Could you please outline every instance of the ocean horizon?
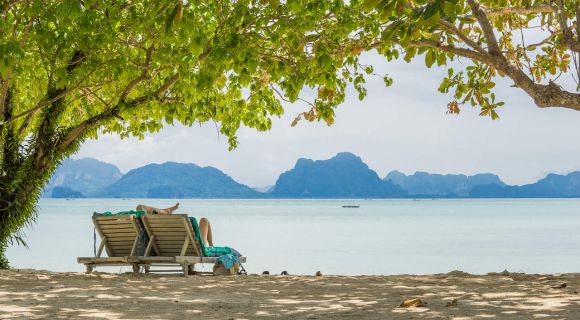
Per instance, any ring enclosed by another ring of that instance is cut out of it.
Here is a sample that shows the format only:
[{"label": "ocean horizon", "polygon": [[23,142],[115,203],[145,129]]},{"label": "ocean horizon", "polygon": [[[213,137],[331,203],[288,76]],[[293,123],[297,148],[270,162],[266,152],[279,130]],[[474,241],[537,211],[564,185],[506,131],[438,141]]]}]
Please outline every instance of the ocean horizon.
[{"label": "ocean horizon", "polygon": [[[245,267],[249,273],[261,273],[267,270],[273,275],[285,271],[291,274],[314,274],[317,270],[327,274],[354,275],[423,274],[441,273],[457,270],[479,274],[506,270],[531,273],[552,273],[575,272],[580,262],[579,199],[438,199],[434,200],[392,199],[86,199],[66,199],[40,199],[38,222],[24,230],[29,249],[15,245],[8,248],[8,257],[14,268],[31,268],[55,271],[84,271],[84,267],[76,262],[76,258],[94,256],[94,249],[100,244],[98,234],[95,241],[91,215],[95,212],[132,210],[138,204],[165,207],[180,203],[178,213],[186,213],[197,218],[206,217],[211,221],[215,244],[231,246],[247,256]],[[131,267],[107,267],[96,270],[115,272],[129,272]],[[211,271],[211,265],[196,266],[196,270]],[[341,206],[361,206],[358,208],[345,208]]]}]

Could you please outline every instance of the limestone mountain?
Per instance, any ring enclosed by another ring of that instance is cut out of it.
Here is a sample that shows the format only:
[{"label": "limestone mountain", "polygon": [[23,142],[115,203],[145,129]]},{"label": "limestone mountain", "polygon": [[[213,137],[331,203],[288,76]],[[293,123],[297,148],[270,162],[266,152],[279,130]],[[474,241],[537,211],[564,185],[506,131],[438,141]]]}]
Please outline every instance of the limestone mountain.
[{"label": "limestone mountain", "polygon": [[294,168],[280,175],[272,192],[272,197],[293,198],[378,198],[401,197],[405,195],[405,191],[391,182],[381,180],[375,171],[371,170],[359,157],[351,153],[339,153],[329,160],[322,160],[298,159]]},{"label": "limestone mountain", "polygon": [[255,198],[263,195],[245,185],[239,183],[218,169],[211,167],[202,167],[189,163],[166,162],[162,164],[150,164],[130,171],[117,181],[101,192],[98,196],[105,197],[144,198]]},{"label": "limestone mountain", "polygon": [[65,197],[68,195],[71,197],[95,196],[104,188],[112,184],[121,178],[122,174],[118,168],[111,164],[90,158],[85,158],[77,160],[69,159],[62,162],[50,179],[48,184],[44,190],[43,196],[48,197],[52,196],[55,188],[60,187],[56,192],[57,197]]}]

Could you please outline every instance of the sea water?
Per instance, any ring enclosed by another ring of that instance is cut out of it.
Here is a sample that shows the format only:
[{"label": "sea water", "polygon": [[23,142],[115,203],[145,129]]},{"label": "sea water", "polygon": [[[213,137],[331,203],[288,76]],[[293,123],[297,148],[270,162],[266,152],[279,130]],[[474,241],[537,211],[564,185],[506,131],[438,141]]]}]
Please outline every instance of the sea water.
[{"label": "sea water", "polygon": [[[76,263],[76,258],[94,256],[94,247],[99,245],[99,237],[94,241],[94,231],[91,219],[92,212],[131,210],[139,203],[164,208],[180,202],[178,213],[186,213],[197,218],[206,217],[211,221],[215,245],[233,247],[248,257],[245,266],[249,273],[260,273],[267,270],[272,274],[285,270],[291,274],[313,274],[317,271],[327,274],[359,275],[364,274],[426,274],[461,270],[472,273],[482,273],[505,270],[534,273],[580,272],[580,200],[576,199],[404,200],[177,200],[139,199],[40,199],[38,222],[24,231],[29,248],[14,245],[7,250],[9,259],[14,268],[31,268],[58,271],[83,271],[84,267]],[[128,272],[130,267],[108,267],[100,270],[112,272]],[[210,271],[212,265],[195,267],[202,271]],[[346,206],[361,206],[358,208],[342,208]]]}]

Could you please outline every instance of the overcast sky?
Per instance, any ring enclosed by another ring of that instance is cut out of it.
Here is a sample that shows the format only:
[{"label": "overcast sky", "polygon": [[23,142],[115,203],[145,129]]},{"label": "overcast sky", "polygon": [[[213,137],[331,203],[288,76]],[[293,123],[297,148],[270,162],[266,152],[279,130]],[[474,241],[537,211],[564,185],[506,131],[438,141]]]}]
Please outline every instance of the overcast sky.
[{"label": "overcast sky", "polygon": [[473,174],[483,172],[497,173],[508,184],[523,184],[533,182],[550,172],[565,173],[580,169],[580,112],[561,109],[538,109],[532,100],[518,89],[510,87],[512,82],[502,79],[496,88],[496,96],[507,104],[500,110],[500,120],[478,117],[479,109],[465,106],[459,116],[446,114],[446,105],[450,100],[450,96],[438,93],[437,88],[447,68],[426,69],[421,58],[410,64],[404,62],[388,63],[384,59],[373,54],[366,54],[364,62],[374,64],[376,73],[387,73],[395,79],[394,86],[386,88],[381,77],[369,78],[367,84],[368,96],[362,103],[353,92],[338,109],[335,124],[330,127],[323,123],[300,122],[296,127],[289,126],[297,113],[306,108],[303,104],[287,105],[285,116],[275,120],[271,132],[260,132],[245,128],[239,131],[239,147],[231,152],[227,150],[227,139],[219,136],[213,123],[190,128],[179,126],[166,126],[160,133],[148,135],[145,140],[131,139],[120,140],[117,136],[106,136],[85,143],[75,158],[91,157],[117,165],[123,172],[150,163],[160,163],[168,161],[189,162],[218,168],[242,183],[252,186],[273,185],[279,174],[292,168],[298,158],[327,159],[339,152],[348,151],[355,153],[383,178],[390,170],[398,170],[408,174],[418,171]]}]

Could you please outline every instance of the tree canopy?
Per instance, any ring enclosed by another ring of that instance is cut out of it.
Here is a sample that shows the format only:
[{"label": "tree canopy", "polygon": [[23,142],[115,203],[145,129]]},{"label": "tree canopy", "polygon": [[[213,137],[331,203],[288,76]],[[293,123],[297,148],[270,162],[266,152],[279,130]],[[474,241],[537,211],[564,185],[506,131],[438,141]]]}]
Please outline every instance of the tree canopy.
[{"label": "tree canopy", "polygon": [[97,137],[101,133],[116,133],[122,136],[142,136],[147,132],[157,132],[164,123],[191,125],[198,122],[214,121],[233,147],[237,145],[236,130],[242,125],[262,131],[271,128],[271,117],[283,113],[282,101],[298,101],[304,89],[319,93],[316,97],[307,101],[311,108],[300,117],[333,123],[334,107],[344,101],[346,87],[350,82],[364,95],[361,85],[364,70],[358,64],[357,53],[346,50],[342,45],[352,31],[355,12],[342,1],[313,1],[291,0],[285,2],[253,0],[224,1],[142,0],[127,1],[65,0],[5,0],[0,7],[0,267],[6,240],[34,217],[35,205],[42,188],[59,162],[75,152],[84,139]]},{"label": "tree canopy", "polygon": [[[326,108],[343,102],[345,85],[352,77],[337,71],[354,65],[355,60],[347,60],[348,52],[341,51],[340,42],[350,31],[352,23],[343,1],[289,1],[283,6],[271,1],[207,1],[202,2],[164,1],[88,1],[68,0],[64,1],[7,1],[0,24],[2,37],[0,66],[1,84],[0,115],[10,114],[3,122],[18,127],[18,138],[33,134],[53,104],[60,100],[57,130],[62,134],[57,147],[62,150],[85,132],[94,137],[98,128],[124,136],[159,130],[163,121],[170,123],[178,121],[186,125],[199,121],[214,120],[220,124],[220,131],[235,142],[234,133],[241,124],[261,130],[270,128],[269,116],[282,114],[280,99],[296,101],[304,87],[326,90],[328,94],[320,95],[315,112],[321,119],[332,121],[332,109]],[[9,88],[12,106],[8,111],[5,105]]]},{"label": "tree canopy", "polygon": [[453,99],[448,105],[448,112],[456,114],[464,104],[480,106],[482,116],[498,117],[497,108],[504,103],[497,100],[493,92],[497,77],[508,77],[513,80],[514,85],[530,96],[538,107],[560,107],[580,110],[580,27],[580,2],[565,0],[365,0],[368,15],[360,30],[360,37],[365,40],[361,45],[365,50],[376,49],[390,61],[401,56],[407,61],[420,57],[424,58],[427,67],[451,65],[453,60],[464,60],[458,71],[449,67],[447,76],[442,80],[439,91],[453,94]]}]

